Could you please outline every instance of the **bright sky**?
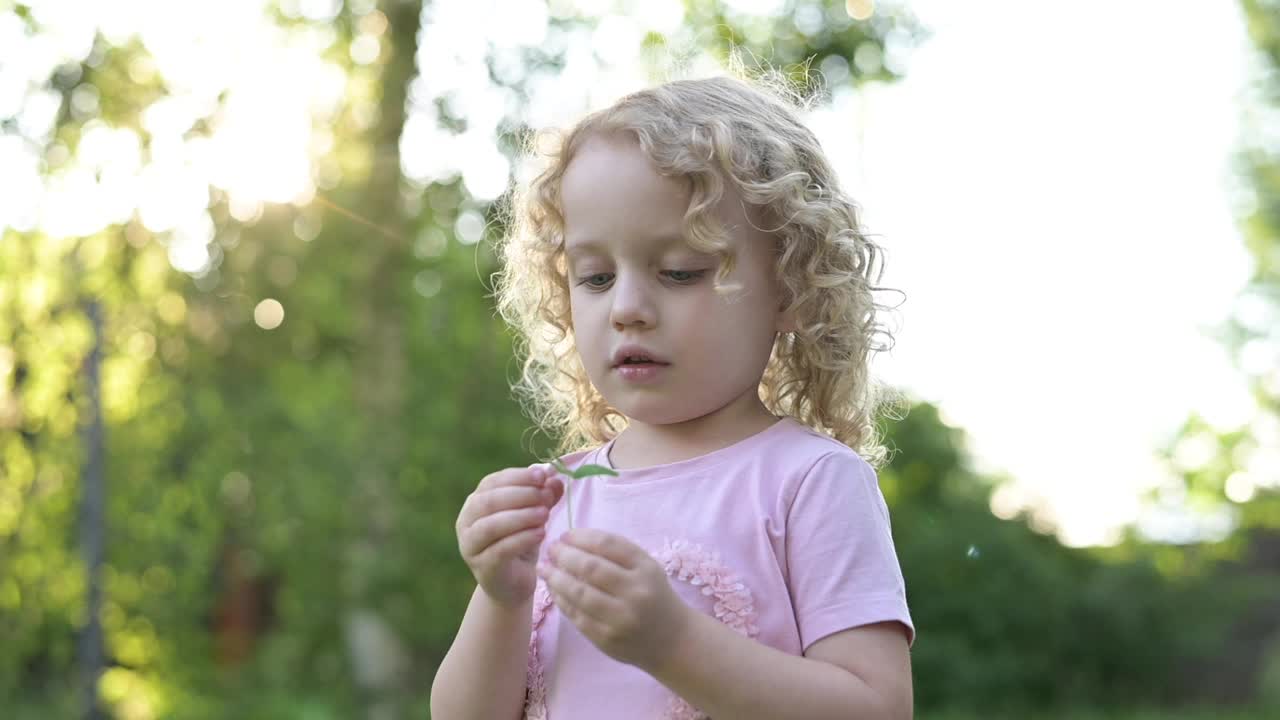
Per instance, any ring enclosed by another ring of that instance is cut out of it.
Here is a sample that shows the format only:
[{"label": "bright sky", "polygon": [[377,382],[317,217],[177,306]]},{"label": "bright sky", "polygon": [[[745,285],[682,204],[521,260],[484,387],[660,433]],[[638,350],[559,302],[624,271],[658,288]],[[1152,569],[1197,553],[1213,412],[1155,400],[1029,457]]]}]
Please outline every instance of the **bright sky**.
[{"label": "bright sky", "polygon": [[[1195,3],[1195,11],[1174,11],[1158,0],[1109,3],[1104,11],[1022,0],[976,3],[916,0],[912,5],[936,35],[912,57],[905,81],[872,92],[863,108],[850,99],[822,129],[830,149],[851,160],[844,166],[870,226],[889,248],[885,284],[908,292],[898,346],[881,368],[886,377],[941,405],[949,421],[969,432],[981,463],[1015,475],[1019,485],[998,495],[995,510],[1004,513],[1021,504],[1048,504],[1065,541],[1075,544],[1105,543],[1114,527],[1139,520],[1137,493],[1167,477],[1153,453],[1190,413],[1197,410],[1225,429],[1251,420],[1253,404],[1220,345],[1200,330],[1225,320],[1250,268],[1230,205],[1228,159],[1239,132],[1248,43],[1235,2]],[[1142,522],[1154,532],[1177,535],[1169,519],[1149,515]],[[1270,477],[1280,481],[1272,447]]]},{"label": "bright sky", "polygon": [[[1069,544],[1105,543],[1117,526],[1135,521],[1168,538],[1189,528],[1177,515],[1139,514],[1137,493],[1168,478],[1153,454],[1189,413],[1199,411],[1223,429],[1254,421],[1258,437],[1277,439],[1254,454],[1229,490],[1244,498],[1266,478],[1280,481],[1280,429],[1260,419],[1221,347],[1201,331],[1226,319],[1249,268],[1233,215],[1227,161],[1239,134],[1248,44],[1236,2],[1196,3],[1194,12],[1174,12],[1157,0],[1132,0],[1092,11],[1045,0],[915,0],[909,3],[934,36],[910,55],[901,82],[836,94],[832,107],[809,118],[889,256],[885,285],[906,290],[896,348],[875,367],[884,378],[940,405],[949,421],[969,432],[980,468],[1012,474],[1019,482],[996,496],[995,511],[1007,515],[1021,505],[1044,507]],[[33,141],[48,137],[57,101],[39,89],[52,66],[87,54],[95,28],[116,43],[137,36],[155,60],[128,68],[137,81],[159,72],[174,93],[142,114],[153,145],[145,156],[133,131],[91,124],[77,154],[42,183],[38,145],[0,134],[0,228],[41,229],[54,236],[92,233],[135,212],[168,244],[173,267],[197,275],[219,260],[206,205],[209,184],[229,191],[234,216],[250,220],[269,202],[307,203],[333,175],[324,158],[333,141],[326,123],[345,93],[341,68],[320,55],[336,38],[327,23],[339,7],[336,0],[281,0],[284,11],[318,24],[289,34],[262,20],[264,0],[236,0],[216,5],[140,0],[79,5],[49,0],[32,3],[48,33],[28,38],[14,17],[0,11],[0,117],[19,112],[18,128]],[[560,124],[646,83],[633,51],[646,30],[678,34],[683,24],[681,0],[639,2],[630,16],[603,17],[595,34],[565,37],[548,31],[548,6],[536,0],[434,0],[426,16],[419,61],[431,71],[415,82],[402,150],[406,175],[418,184],[459,175],[479,203],[504,191],[509,167],[493,142],[493,131],[515,99],[491,87],[483,60],[494,52],[499,74],[529,82],[535,102],[527,120],[534,125]],[[556,75],[527,76],[517,49],[560,45],[566,50],[567,66]],[[370,12],[350,53],[356,64],[374,59],[386,20]],[[437,128],[435,97],[468,116],[468,131],[456,137]],[[222,94],[228,99],[208,140],[182,137]],[[455,229],[463,243],[479,240],[484,222],[474,208],[465,208]],[[551,11],[570,5],[605,14],[614,0],[556,0]],[[728,4],[751,12],[771,12],[781,0],[736,0]],[[1256,366],[1280,366],[1280,351],[1269,345],[1251,355]],[[76,111],[92,115],[100,99],[87,90],[73,98]],[[1178,454],[1191,467],[1205,454],[1192,443]],[[440,252],[439,237],[428,239],[424,252]]]}]

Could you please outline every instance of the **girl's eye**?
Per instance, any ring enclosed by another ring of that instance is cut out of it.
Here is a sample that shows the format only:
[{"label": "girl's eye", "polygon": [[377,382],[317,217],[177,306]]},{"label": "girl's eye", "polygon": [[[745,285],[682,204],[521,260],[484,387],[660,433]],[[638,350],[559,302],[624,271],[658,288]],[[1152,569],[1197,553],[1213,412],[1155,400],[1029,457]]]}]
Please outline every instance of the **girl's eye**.
[{"label": "girl's eye", "polygon": [[690,283],[695,281],[705,275],[706,270],[672,270],[668,271],[664,271],[667,276],[677,283]]},{"label": "girl's eye", "polygon": [[[661,273],[677,284],[692,284],[698,280],[706,274],[707,270],[666,270]],[[594,289],[603,289],[612,279],[612,273],[598,273],[585,276],[579,279],[579,284]]]},{"label": "girl's eye", "polygon": [[[580,284],[584,284],[593,288],[600,288],[607,284],[610,274],[606,273],[599,273],[587,276],[580,279]],[[604,277],[604,280],[599,280]]]}]

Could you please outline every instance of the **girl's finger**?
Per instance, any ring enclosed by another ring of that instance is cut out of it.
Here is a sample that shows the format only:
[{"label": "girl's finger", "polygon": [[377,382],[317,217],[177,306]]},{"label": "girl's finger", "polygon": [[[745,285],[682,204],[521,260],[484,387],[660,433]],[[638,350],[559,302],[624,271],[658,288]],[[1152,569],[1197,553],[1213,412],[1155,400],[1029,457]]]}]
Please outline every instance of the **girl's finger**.
[{"label": "girl's finger", "polygon": [[552,592],[552,600],[556,601],[556,609],[582,633],[596,642],[596,638],[603,638],[608,637],[608,626],[584,612],[578,607],[558,594]]},{"label": "girl's finger", "polygon": [[561,542],[555,544],[549,552],[555,566],[587,584],[599,589],[612,596],[619,595],[626,581],[626,570],[607,558],[590,553],[566,543]]},{"label": "girl's finger", "polygon": [[464,556],[474,557],[479,555],[490,546],[508,536],[533,527],[542,528],[549,514],[548,508],[542,505],[502,511],[481,518],[460,533],[459,538],[460,549]]},{"label": "girl's finger", "polygon": [[597,588],[580,580],[570,573],[558,568],[553,563],[545,562],[539,565],[539,570],[547,584],[549,589],[559,594],[562,600],[578,612],[599,622],[611,617],[615,617],[623,610],[620,601]]},{"label": "girl's finger", "polygon": [[537,487],[541,486],[547,474],[546,465],[538,464],[523,468],[506,468],[486,476],[477,486],[476,492],[512,485],[521,485]]},{"label": "girl's finger", "polygon": [[482,561],[491,562],[504,558],[512,557],[536,548],[541,543],[545,536],[545,529],[541,527],[533,527],[510,535],[494,543],[482,551],[481,555],[491,555],[493,558],[483,557],[477,559]]},{"label": "girl's finger", "polygon": [[505,486],[486,491],[474,493],[464,503],[463,512],[473,521],[501,511],[544,504],[547,493],[547,488],[527,486]]},{"label": "girl's finger", "polygon": [[562,538],[563,543],[578,546],[593,554],[606,558],[622,568],[629,569],[636,567],[648,554],[621,536],[594,528],[579,528],[572,531]]}]

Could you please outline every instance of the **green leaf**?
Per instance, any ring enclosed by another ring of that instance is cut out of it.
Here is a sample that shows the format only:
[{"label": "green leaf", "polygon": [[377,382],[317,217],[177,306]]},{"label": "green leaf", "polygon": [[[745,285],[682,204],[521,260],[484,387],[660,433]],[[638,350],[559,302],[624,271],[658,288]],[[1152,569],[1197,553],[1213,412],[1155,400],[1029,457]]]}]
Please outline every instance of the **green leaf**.
[{"label": "green leaf", "polygon": [[617,472],[609,468],[594,464],[584,465],[575,470],[571,470],[566,466],[556,457],[548,461],[558,472],[571,478],[576,479],[597,475],[619,476]]},{"label": "green leaf", "polygon": [[573,477],[580,478],[596,475],[601,475],[618,476],[617,472],[609,468],[598,465],[590,464],[588,465],[583,465],[573,472]]}]

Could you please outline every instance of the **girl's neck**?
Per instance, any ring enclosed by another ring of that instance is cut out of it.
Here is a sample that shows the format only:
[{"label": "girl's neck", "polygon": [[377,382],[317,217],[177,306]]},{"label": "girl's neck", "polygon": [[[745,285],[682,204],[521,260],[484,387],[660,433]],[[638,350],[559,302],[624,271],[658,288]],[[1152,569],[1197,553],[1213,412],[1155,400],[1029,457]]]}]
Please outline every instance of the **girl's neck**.
[{"label": "girl's neck", "polygon": [[779,420],[760,403],[749,412],[736,417],[720,417],[718,413],[678,423],[654,425],[632,420],[627,428],[615,439],[608,456],[610,466],[620,470],[641,468],[673,463],[695,458],[734,444],[766,429]]}]

